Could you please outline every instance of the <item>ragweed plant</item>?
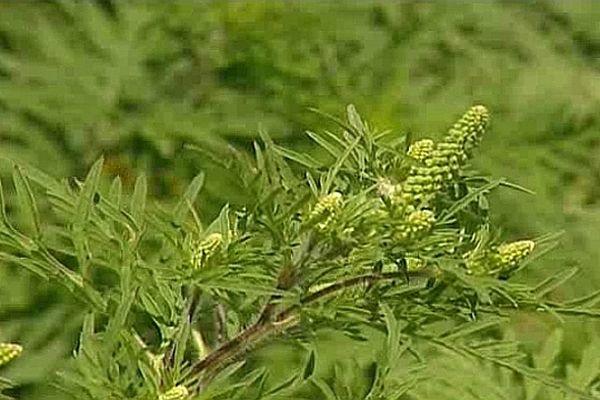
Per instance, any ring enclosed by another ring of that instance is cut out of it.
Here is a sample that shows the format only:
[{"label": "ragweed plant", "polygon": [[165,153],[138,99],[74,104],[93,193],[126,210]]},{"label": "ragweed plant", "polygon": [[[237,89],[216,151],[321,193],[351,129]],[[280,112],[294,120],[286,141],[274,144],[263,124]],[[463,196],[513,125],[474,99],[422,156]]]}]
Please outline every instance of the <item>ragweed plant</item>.
[{"label": "ragweed plant", "polygon": [[[31,167],[14,167],[13,183],[29,220],[28,226],[15,226],[2,211],[0,259],[62,284],[79,298],[86,314],[72,367],[61,374],[61,386],[76,399],[121,399],[160,400],[253,398],[410,399],[455,379],[456,371],[442,372],[437,368],[443,352],[461,366],[467,361],[521,376],[577,398],[595,399],[586,388],[570,385],[526,362],[518,341],[497,339],[501,323],[516,312],[596,317],[595,294],[561,304],[546,297],[572,274],[570,270],[532,287],[513,281],[516,273],[550,248],[556,238],[551,235],[511,242],[503,240],[488,218],[487,194],[501,187],[520,188],[501,179],[493,180],[473,174],[467,166],[485,132],[490,115],[483,105],[471,108],[440,141],[407,142],[406,136],[373,130],[350,105],[345,122],[331,117],[341,130],[341,135],[308,133],[330,156],[321,160],[278,146],[264,133],[252,156],[235,150],[214,158],[237,176],[246,205],[234,208],[226,205],[208,225],[199,219],[194,203],[205,179],[201,174],[191,182],[179,203],[171,210],[147,200],[147,180],[140,176],[130,197],[123,194],[118,176],[107,189],[101,184],[102,160],[94,164],[84,181],[60,182]],[[311,344],[320,328],[331,328],[362,341],[368,330],[380,330],[385,336],[376,360],[362,376],[356,367],[351,377],[328,382],[315,373],[318,356]],[[248,362],[255,348],[280,337],[309,348],[305,365],[290,369],[288,378],[281,382],[270,381],[268,366]]]}]

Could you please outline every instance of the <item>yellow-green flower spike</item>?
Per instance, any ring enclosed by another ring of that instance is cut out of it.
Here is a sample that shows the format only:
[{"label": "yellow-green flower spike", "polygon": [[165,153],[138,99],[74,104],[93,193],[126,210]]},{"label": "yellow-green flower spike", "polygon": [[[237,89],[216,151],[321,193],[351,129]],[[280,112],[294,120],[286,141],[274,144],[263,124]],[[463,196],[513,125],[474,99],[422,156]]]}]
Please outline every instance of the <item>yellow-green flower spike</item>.
[{"label": "yellow-green flower spike", "polygon": [[535,242],[530,240],[520,240],[522,241],[517,241],[500,245],[497,249],[497,258],[499,265],[502,269],[508,269],[517,267],[519,263],[523,261],[533,250],[535,247]]},{"label": "yellow-green flower spike", "polygon": [[210,257],[214,255],[223,242],[223,236],[219,233],[212,233],[198,243],[192,251],[191,260],[190,260],[193,267],[197,268],[201,268],[206,262]]},{"label": "yellow-green flower spike", "polygon": [[158,400],[184,400],[188,398],[189,396],[189,392],[188,390],[185,386],[179,385],[172,388],[166,392],[162,394],[159,395]]},{"label": "yellow-green flower spike", "polygon": [[489,113],[486,107],[481,105],[477,105],[472,107],[453,125],[445,139],[446,142],[453,142],[461,145],[465,152],[469,153],[472,149],[478,145],[484,133],[489,121]]},{"label": "yellow-green flower spike", "polygon": [[333,192],[322,197],[314,207],[309,216],[310,223],[316,223],[317,230],[324,231],[333,221],[337,213],[340,209],[343,203],[343,197],[341,193],[337,192]]},{"label": "yellow-green flower spike", "polygon": [[458,177],[461,166],[465,164],[471,150],[478,145],[487,125],[489,118],[488,110],[482,106],[474,106],[467,111],[457,123],[455,123],[443,141],[434,145],[432,141],[418,141],[409,150],[409,155],[413,154],[413,158],[418,159],[422,164],[410,168],[407,178],[402,184],[399,191],[419,203],[424,204],[447,186]]},{"label": "yellow-green flower spike", "polygon": [[19,356],[23,350],[22,346],[17,344],[7,343],[0,343],[0,367],[8,363]]},{"label": "yellow-green flower spike", "polygon": [[429,233],[435,222],[435,214],[430,210],[417,210],[409,213],[405,221],[401,226],[398,232],[398,239],[404,241],[417,239]]},{"label": "yellow-green flower spike", "polygon": [[435,145],[433,141],[429,139],[423,139],[412,143],[407,152],[408,156],[418,161],[422,162],[429,157],[432,153],[434,149]]}]

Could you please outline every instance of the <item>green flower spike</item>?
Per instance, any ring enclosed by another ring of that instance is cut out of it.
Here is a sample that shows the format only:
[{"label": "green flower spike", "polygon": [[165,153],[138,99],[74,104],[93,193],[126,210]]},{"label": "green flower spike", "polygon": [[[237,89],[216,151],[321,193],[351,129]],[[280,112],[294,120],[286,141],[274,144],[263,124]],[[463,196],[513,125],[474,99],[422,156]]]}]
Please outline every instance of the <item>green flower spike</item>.
[{"label": "green flower spike", "polygon": [[470,108],[453,126],[449,131],[444,141],[450,143],[456,143],[460,145],[467,154],[478,145],[485,131],[489,121],[489,113],[486,107],[478,105]]},{"label": "green flower spike", "polygon": [[434,213],[430,210],[416,210],[409,214],[404,224],[399,228],[398,237],[401,241],[408,241],[417,239],[429,233],[435,221]]},{"label": "green flower spike", "polygon": [[402,185],[402,193],[412,196],[415,200],[425,202],[442,190],[459,175],[459,170],[466,161],[472,149],[477,146],[484,132],[488,122],[489,116],[486,108],[482,106],[475,106],[470,109],[456,122],[442,142],[430,149],[430,143],[423,141],[416,142],[409,150],[409,154],[414,154],[423,165],[413,166],[409,171],[408,176]]},{"label": "green flower spike", "polygon": [[497,253],[496,257],[500,268],[504,270],[515,268],[532,252],[535,247],[535,242],[530,240],[523,240],[521,241],[517,241],[500,245],[497,249]]},{"label": "green flower spike", "polygon": [[418,161],[422,162],[429,157],[432,153],[434,149],[435,145],[433,141],[429,139],[423,139],[412,143],[407,152],[408,156]]},{"label": "green flower spike", "polygon": [[17,344],[7,343],[0,343],[0,367],[8,363],[22,354],[23,347]]},{"label": "green flower spike", "polygon": [[159,395],[158,400],[183,400],[188,398],[189,396],[189,392],[187,388],[184,386],[180,385],[172,388],[166,392],[162,394]]},{"label": "green flower spike", "polygon": [[193,250],[191,257],[191,264],[196,268],[200,268],[205,265],[206,261],[215,254],[218,249],[221,245],[223,241],[223,236],[219,233],[213,233],[209,235],[199,243],[197,245]]},{"label": "green flower spike", "polygon": [[316,224],[317,229],[320,231],[324,231],[333,221],[337,213],[340,209],[343,203],[343,198],[341,193],[337,192],[333,192],[322,197],[314,207],[309,216],[309,223]]}]

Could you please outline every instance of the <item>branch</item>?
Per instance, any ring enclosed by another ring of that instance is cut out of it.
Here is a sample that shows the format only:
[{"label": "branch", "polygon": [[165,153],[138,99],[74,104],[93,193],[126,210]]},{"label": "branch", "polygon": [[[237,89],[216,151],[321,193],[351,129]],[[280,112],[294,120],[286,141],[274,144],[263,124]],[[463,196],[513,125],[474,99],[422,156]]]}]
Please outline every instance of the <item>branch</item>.
[{"label": "branch", "polygon": [[[406,282],[406,273],[402,271],[397,272],[379,273],[373,273],[361,275],[336,282],[304,297],[300,299],[298,303],[288,307],[275,315],[274,321],[264,321],[260,319],[255,323],[224,344],[219,347],[203,359],[195,363],[192,367],[192,374],[196,375],[208,370],[213,370],[257,342],[261,339],[274,331],[279,330],[286,329],[299,321],[295,314],[301,310],[301,308],[326,297],[349,288],[364,284],[368,284],[386,280],[402,279]],[[428,271],[411,272],[408,276],[430,276]]]}]

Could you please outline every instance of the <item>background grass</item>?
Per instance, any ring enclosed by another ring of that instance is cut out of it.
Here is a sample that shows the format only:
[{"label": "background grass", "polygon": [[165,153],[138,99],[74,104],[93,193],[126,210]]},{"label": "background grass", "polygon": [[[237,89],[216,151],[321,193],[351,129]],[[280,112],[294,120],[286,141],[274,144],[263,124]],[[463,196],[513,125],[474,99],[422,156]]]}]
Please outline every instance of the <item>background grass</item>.
[{"label": "background grass", "polygon": [[[319,129],[325,122],[307,107],[338,114],[352,102],[366,118],[381,129],[413,133],[417,137],[438,137],[470,104],[483,103],[493,112],[492,127],[485,139],[475,167],[488,174],[505,177],[536,192],[534,197],[506,190],[495,195],[492,209],[511,240],[564,229],[562,245],[542,261],[530,275],[553,273],[573,264],[582,268],[580,276],[556,296],[588,291],[600,285],[600,188],[600,3],[594,0],[510,2],[331,1],[121,2],[105,0],[93,2],[47,1],[0,1],[0,155],[36,165],[58,177],[81,176],[98,155],[106,155],[105,178],[120,174],[129,188],[138,172],[150,175],[152,193],[166,203],[180,192],[200,167],[207,171],[207,187],[202,198],[204,218],[212,216],[224,200],[242,202],[225,174],[182,146],[187,143],[248,147],[261,128],[283,143],[312,152],[302,131]],[[77,305],[53,286],[23,272],[0,266],[0,339],[21,341],[29,351],[5,373],[23,385],[22,399],[48,399],[53,391],[44,385],[71,351],[79,324]],[[567,334],[566,358],[577,358],[592,327],[576,327]],[[523,317],[515,324],[535,346],[547,326]],[[333,340],[329,357],[334,358],[347,346]],[[286,357],[271,349],[267,356],[286,362]],[[0,170],[6,175],[10,163],[4,162]]]}]

